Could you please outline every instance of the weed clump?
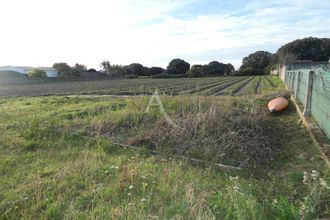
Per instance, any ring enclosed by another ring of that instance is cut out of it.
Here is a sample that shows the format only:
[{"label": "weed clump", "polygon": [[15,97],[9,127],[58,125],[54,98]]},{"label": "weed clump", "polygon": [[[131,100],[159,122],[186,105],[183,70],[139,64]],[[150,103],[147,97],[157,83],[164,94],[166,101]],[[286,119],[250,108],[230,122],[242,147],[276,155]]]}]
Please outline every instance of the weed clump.
[{"label": "weed clump", "polygon": [[172,154],[179,155],[201,159],[212,162],[223,163],[243,167],[252,167],[267,166],[280,153],[285,134],[282,124],[274,117],[270,116],[267,112],[262,109],[247,109],[241,106],[234,106],[231,110],[225,111],[218,107],[213,106],[206,110],[192,110],[184,112],[177,112],[172,115],[172,119],[177,126],[169,125],[165,120],[161,120],[156,123],[154,128],[145,135],[151,146],[156,146],[156,149],[166,154]]}]

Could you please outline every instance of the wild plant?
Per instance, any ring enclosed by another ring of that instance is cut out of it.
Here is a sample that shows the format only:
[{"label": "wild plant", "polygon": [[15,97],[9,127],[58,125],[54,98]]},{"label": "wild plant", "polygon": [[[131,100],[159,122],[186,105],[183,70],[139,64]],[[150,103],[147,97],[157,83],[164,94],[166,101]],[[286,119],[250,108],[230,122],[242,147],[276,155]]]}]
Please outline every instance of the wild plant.
[{"label": "wild plant", "polygon": [[320,216],[315,216],[317,212],[318,207],[321,205],[324,199],[324,195],[329,195],[330,191],[330,186],[329,188],[328,184],[325,179],[321,177],[319,172],[313,169],[310,173],[306,171],[304,173],[303,179],[303,183],[306,187],[308,191],[308,194],[304,197],[302,202],[301,203],[299,212],[301,217],[301,219],[311,219],[314,217],[318,217]]}]

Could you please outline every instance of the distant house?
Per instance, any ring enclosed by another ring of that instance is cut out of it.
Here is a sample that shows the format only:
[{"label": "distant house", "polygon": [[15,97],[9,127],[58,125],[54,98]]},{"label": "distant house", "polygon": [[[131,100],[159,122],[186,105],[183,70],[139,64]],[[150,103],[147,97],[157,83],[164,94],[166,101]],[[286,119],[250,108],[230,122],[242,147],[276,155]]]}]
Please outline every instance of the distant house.
[{"label": "distant house", "polygon": [[49,77],[58,77],[58,71],[55,69],[51,67],[30,67],[12,66],[0,66],[0,71],[8,71],[17,72],[21,74],[27,75],[32,69],[40,69],[46,72],[48,78]]}]

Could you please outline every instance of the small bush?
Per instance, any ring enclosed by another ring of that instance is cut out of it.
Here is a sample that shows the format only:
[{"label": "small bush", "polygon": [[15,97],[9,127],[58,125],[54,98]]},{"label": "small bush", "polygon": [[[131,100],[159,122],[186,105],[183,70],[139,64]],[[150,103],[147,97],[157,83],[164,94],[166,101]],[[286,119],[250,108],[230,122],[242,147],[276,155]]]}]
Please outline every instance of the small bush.
[{"label": "small bush", "polygon": [[32,78],[46,78],[47,76],[46,72],[42,70],[38,69],[32,69],[28,74],[29,77]]},{"label": "small bush", "polygon": [[238,106],[227,112],[219,108],[211,107],[207,110],[195,110],[184,112],[177,112],[171,117],[173,121],[179,127],[174,127],[163,120],[159,121],[153,129],[149,133],[144,136],[150,140],[150,145],[154,145],[157,149],[166,154],[174,154],[197,158],[209,161],[217,162],[244,167],[257,167],[266,166],[281,152],[282,140],[284,135],[283,129],[277,120],[262,110],[255,110],[252,112],[248,110],[244,110],[242,106]]},{"label": "small bush", "polygon": [[294,219],[298,219],[298,210],[296,206],[295,206],[286,199],[288,198],[283,197],[279,197],[281,198],[277,201],[278,200],[273,201],[271,205],[274,210],[274,215],[278,217],[278,219],[289,220]]}]

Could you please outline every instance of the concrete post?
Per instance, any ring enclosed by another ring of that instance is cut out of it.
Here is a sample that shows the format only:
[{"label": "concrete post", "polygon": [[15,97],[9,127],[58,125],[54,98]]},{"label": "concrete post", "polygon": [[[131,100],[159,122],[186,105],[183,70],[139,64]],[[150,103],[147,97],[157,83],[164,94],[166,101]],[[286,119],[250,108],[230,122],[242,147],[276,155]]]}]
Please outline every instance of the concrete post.
[{"label": "concrete post", "polygon": [[296,100],[298,97],[299,88],[301,76],[301,72],[300,71],[297,73],[297,77],[295,87],[295,93],[294,96]]},{"label": "concrete post", "polygon": [[311,109],[312,93],[313,81],[313,77],[315,73],[312,71],[310,71],[308,77],[306,93],[306,97],[304,109],[304,116],[310,116],[311,114]]},{"label": "concrete post", "polygon": [[293,72],[292,74],[291,72],[291,76],[290,89],[291,93],[294,93],[295,92],[294,88],[294,84],[296,76],[295,72]]},{"label": "concrete post", "polygon": [[280,69],[280,76],[285,83],[286,81],[286,65],[283,65]]}]

